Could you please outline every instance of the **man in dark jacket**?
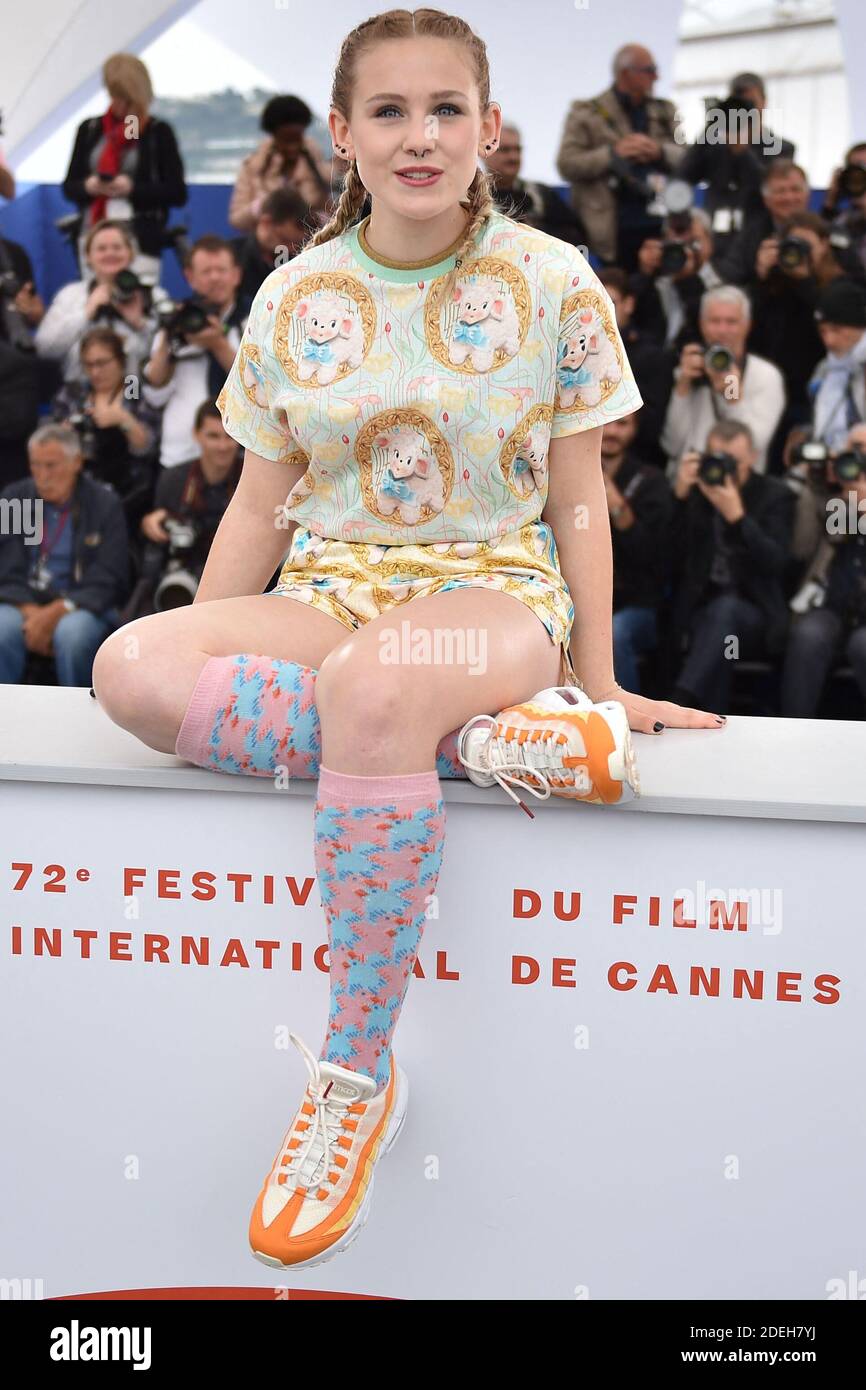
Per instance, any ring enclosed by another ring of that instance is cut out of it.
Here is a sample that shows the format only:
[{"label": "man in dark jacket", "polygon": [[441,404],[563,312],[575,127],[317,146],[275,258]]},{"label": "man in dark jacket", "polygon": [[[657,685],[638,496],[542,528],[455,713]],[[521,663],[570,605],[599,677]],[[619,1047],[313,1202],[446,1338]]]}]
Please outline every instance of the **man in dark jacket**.
[{"label": "man in dark jacket", "polygon": [[807,175],[800,166],[786,159],[778,158],[770,162],[763,174],[761,184],[762,208],[747,212],[740,231],[728,240],[723,251],[717,251],[714,260],[714,268],[726,284],[745,285],[755,277],[758,258],[764,247],[778,237],[781,226],[790,217],[808,210],[810,191]]},{"label": "man in dark jacket", "polygon": [[637,329],[633,321],[635,301],[626,272],[619,267],[610,267],[599,270],[599,277],[614,305],[616,320],[637,385],[644,404],[636,414],[637,424],[635,451],[644,461],[664,470],[668,459],[659,444],[673,383],[673,376],[676,359],[673,353]]},{"label": "man in dark jacket", "polygon": [[243,274],[236,296],[247,314],[257,292],[266,277],[279,266],[294,258],[315,226],[315,218],[309,206],[297,191],[288,187],[280,187],[266,196],[257,215],[255,229],[247,235],[231,239],[230,244]]},{"label": "man in dark jacket", "polygon": [[677,703],[726,713],[735,660],[778,655],[784,646],[789,616],[782,582],[789,555],[795,505],[794,493],[783,481],[754,472],[755,447],[749,426],[732,420],[720,420],[707,438],[707,454],[724,455],[731,470],[720,484],[705,482],[700,475],[702,456],[693,450],[682,457],[673,485],[675,500],[671,550],[675,583],[673,623],[680,645],[687,635],[690,647],[670,698]]},{"label": "man in dark jacket", "polygon": [[659,468],[642,462],[632,451],[637,432],[638,411],[604,425],[601,448],[603,476],[611,528],[613,560],[613,638],[615,678],[624,689],[640,692],[637,656],[655,649],[658,640],[657,609],[663,597],[667,578],[666,566],[673,501],[668,481]]},{"label": "man in dark jacket", "polygon": [[520,174],[523,153],[520,132],[516,127],[502,123],[499,141],[483,161],[493,180],[493,199],[499,209],[516,220],[539,229],[547,234],[577,246],[587,245],[587,235],[582,221],[554,187],[537,181],[526,181]]},{"label": "man in dark jacket", "polygon": [[775,159],[795,160],[795,146],[789,141],[774,134],[765,123],[766,93],[762,79],[757,74],[741,73],[732,80],[730,95],[708,110],[705,130],[688,149],[678,171],[679,177],[693,184],[707,184],[703,205],[710,219],[718,251],[725,250],[730,238],[741,231],[745,221],[762,211],[761,182],[769,162]]},{"label": "man in dark jacket", "polygon": [[76,431],[67,425],[49,424],[38,428],[29,441],[31,477],[8,485],[0,494],[0,683],[19,683],[24,672],[28,651],[55,658],[59,685],[90,686],[94,654],[119,621],[118,606],[126,596],[129,578],[128,537],[122,505],[112,488],[82,474],[82,457]]}]

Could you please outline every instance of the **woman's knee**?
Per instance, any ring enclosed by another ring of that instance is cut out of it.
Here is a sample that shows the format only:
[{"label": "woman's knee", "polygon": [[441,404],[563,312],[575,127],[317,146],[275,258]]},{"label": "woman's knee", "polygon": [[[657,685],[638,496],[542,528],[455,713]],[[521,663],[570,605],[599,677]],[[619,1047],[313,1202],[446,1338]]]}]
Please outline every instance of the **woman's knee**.
[{"label": "woman's knee", "polygon": [[383,744],[392,742],[396,733],[432,727],[435,720],[434,691],[426,691],[416,672],[401,665],[389,664],[383,661],[381,647],[372,643],[353,641],[350,637],[327,655],[316,675],[315,699],[323,729],[332,724],[346,732],[352,731]]},{"label": "woman's knee", "polygon": [[141,619],[129,623],[110,634],[99,647],[93,660],[92,685],[99,703],[112,720],[126,726],[141,708],[144,700],[152,698],[154,682],[157,678],[152,641],[147,644],[149,649],[146,658],[141,625],[147,620]]}]

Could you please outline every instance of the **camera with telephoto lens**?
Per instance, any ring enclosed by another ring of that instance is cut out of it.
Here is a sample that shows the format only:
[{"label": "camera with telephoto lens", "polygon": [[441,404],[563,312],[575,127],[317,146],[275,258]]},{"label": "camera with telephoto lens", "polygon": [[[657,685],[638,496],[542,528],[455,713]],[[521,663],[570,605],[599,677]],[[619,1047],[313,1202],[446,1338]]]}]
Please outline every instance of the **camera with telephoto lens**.
[{"label": "camera with telephoto lens", "polygon": [[842,195],[849,198],[860,198],[866,191],[866,167],[858,164],[851,164],[844,167],[841,173],[839,181],[839,190]]},{"label": "camera with telephoto lens", "polygon": [[220,317],[219,307],[197,295],[187,300],[162,306],[159,310],[160,322],[168,337],[170,353],[174,354],[187,345],[187,338],[200,332],[207,328],[209,317]]},{"label": "camera with telephoto lens", "polygon": [[735,361],[734,353],[728,348],[720,344],[711,344],[704,353],[704,368],[707,373],[719,373],[728,371]]},{"label": "camera with telephoto lens", "polygon": [[85,462],[91,461],[96,455],[96,445],[95,426],[91,415],[85,411],[79,411],[69,416],[66,423],[74,428],[78,436],[82,457]]},{"label": "camera with telephoto lens", "polygon": [[665,237],[663,241],[658,274],[668,276],[679,274],[686,266],[688,252],[698,253],[700,244],[691,240],[681,240],[692,228],[694,192],[690,184],[678,179],[669,179],[662,190],[661,199],[665,209]]},{"label": "camera with telephoto lens", "polygon": [[163,525],[169,536],[168,546],[152,543],[145,547],[141,569],[142,577],[150,580],[155,586],[153,601],[155,611],[164,611],[192,604],[200,581],[200,573],[191,559],[202,538],[200,530],[194,521],[168,516],[163,519]]},{"label": "camera with telephoto lens", "polygon": [[687,233],[691,228],[693,216],[694,190],[690,184],[681,179],[671,178],[666,182],[661,194],[661,199],[665,209],[666,231],[682,235]]},{"label": "camera with telephoto lens", "polygon": [[624,158],[611,151],[608,184],[615,191],[626,191],[641,198],[645,202],[650,203],[655,195],[655,190],[649,182],[638,175]]},{"label": "camera with telephoto lens", "polygon": [[737,470],[737,461],[733,456],[725,452],[706,452],[701,454],[699,462],[698,475],[703,482],[709,485],[723,485],[727,476],[735,477]]},{"label": "camera with telephoto lens", "polygon": [[137,292],[142,292],[147,299],[148,288],[131,269],[126,268],[117,272],[111,292],[110,301],[115,304],[129,303]]},{"label": "camera with telephoto lens", "polygon": [[827,466],[830,455],[826,444],[818,440],[804,440],[793,449],[792,464],[806,463],[808,470],[809,481],[816,485],[827,485]]},{"label": "camera with telephoto lens", "polygon": [[811,245],[806,239],[789,234],[780,240],[778,250],[778,265],[783,272],[789,273],[811,263]]},{"label": "camera with telephoto lens", "polygon": [[699,242],[691,241],[665,240],[662,244],[661,255],[658,273],[663,276],[675,276],[683,271],[687,263],[689,253],[697,254],[700,248]]},{"label": "camera with telephoto lens", "polygon": [[844,451],[831,458],[832,467],[836,477],[840,483],[848,483],[853,482],[862,475],[866,474],[866,456],[857,446]]}]

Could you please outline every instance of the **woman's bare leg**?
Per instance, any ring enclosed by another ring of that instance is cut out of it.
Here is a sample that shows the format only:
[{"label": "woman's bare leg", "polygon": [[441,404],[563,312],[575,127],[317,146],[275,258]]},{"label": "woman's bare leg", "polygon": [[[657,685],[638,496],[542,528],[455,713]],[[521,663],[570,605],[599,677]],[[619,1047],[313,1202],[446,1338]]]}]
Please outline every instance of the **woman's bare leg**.
[{"label": "woman's bare leg", "polygon": [[[553,643],[538,617],[512,596],[493,590],[471,588],[450,590],[401,605],[345,637],[324,659],[316,680],[316,702],[322,729],[322,766],[351,775],[407,774],[434,768],[439,739],[479,713],[495,713],[559,682],[560,648]],[[432,659],[425,663],[411,659],[426,641]],[[457,654],[465,660],[442,659]]]},{"label": "woman's bare leg", "polygon": [[278,660],[291,660],[316,670],[347,634],[347,627],[320,610],[281,595],[266,594],[207,601],[136,619],[111,634],[97,651],[93,667],[93,685],[98,701],[110,718],[149,746],[163,753],[174,753],[179,730],[200,673],[210,657],[245,653],[266,655]]}]

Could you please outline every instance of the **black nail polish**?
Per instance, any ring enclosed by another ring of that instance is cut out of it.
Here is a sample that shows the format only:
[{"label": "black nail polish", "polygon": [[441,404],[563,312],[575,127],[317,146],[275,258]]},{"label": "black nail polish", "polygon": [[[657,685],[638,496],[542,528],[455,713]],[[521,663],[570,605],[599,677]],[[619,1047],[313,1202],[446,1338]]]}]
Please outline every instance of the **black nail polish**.
[{"label": "black nail polish", "polygon": [[656,721],[653,726],[653,731],[657,733],[664,729],[665,725],[660,721]]}]

